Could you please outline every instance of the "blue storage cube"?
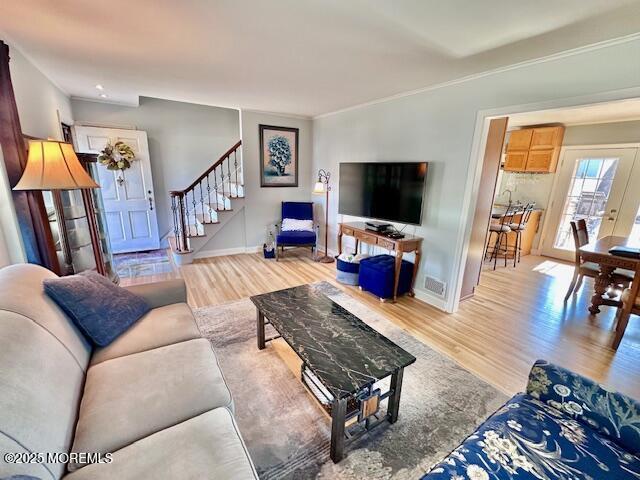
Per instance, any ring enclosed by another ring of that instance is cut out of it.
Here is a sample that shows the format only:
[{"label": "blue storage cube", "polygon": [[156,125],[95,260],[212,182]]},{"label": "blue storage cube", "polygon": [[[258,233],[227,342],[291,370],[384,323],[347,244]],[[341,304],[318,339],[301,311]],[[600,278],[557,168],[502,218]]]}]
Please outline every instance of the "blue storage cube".
[{"label": "blue storage cube", "polygon": [[[395,278],[395,257],[388,255],[378,255],[361,260],[360,265],[359,283],[362,289],[373,293],[379,297],[384,299],[393,297],[394,284]],[[413,263],[402,259],[398,290],[398,296],[410,291],[413,273]]]},{"label": "blue storage cube", "polygon": [[336,261],[336,265],[337,269],[336,276],[336,280],[344,284],[353,285],[358,285],[359,277],[359,263],[353,263],[344,261],[337,258]]}]

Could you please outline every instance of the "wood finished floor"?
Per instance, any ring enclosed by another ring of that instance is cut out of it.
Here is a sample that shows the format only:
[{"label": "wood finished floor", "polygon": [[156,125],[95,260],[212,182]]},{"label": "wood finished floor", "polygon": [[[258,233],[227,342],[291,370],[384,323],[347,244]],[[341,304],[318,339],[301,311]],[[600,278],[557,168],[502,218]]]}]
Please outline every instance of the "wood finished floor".
[{"label": "wood finished floor", "polygon": [[331,282],[430,346],[446,355],[506,393],[513,394],[524,389],[529,368],[535,359],[544,358],[595,379],[636,398],[640,398],[640,319],[633,316],[618,352],[608,349],[613,329],[614,308],[607,307],[595,318],[590,316],[587,310],[593,284],[588,279],[580,292],[564,305],[563,298],[572,273],[572,267],[549,258],[534,256],[524,257],[518,267],[499,268],[495,271],[485,270],[475,296],[464,302],[456,314],[447,314],[416,299],[404,297],[395,304],[382,304],[376,297],[335,281],[335,264],[312,263],[306,250],[288,252],[279,262],[264,259],[258,254],[244,254],[199,260],[194,264],[181,267],[176,272],[121,280],[123,285],[149,282],[178,277],[184,278],[188,287],[190,304],[194,307],[218,304],[270,291],[322,280]]}]

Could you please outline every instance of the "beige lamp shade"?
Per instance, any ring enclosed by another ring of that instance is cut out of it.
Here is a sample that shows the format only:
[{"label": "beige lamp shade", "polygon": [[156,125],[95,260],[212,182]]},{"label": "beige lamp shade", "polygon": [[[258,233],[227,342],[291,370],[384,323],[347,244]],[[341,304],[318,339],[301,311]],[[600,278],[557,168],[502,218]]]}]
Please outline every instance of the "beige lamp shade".
[{"label": "beige lamp shade", "polygon": [[98,184],[92,179],[82,166],[71,144],[63,142],[38,140],[29,142],[29,150],[27,164],[20,180],[13,190],[65,190],[87,188],[99,188]]},{"label": "beige lamp shade", "polygon": [[315,194],[321,194],[326,192],[325,185],[323,182],[319,181],[320,182],[316,182],[315,185],[313,192]]}]

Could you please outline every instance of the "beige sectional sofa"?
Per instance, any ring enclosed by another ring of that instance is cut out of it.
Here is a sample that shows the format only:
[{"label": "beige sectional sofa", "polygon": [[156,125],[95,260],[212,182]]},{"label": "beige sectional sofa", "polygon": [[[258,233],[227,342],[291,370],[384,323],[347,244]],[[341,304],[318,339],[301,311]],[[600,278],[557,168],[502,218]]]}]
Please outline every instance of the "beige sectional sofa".
[{"label": "beige sectional sofa", "polygon": [[[186,288],[181,280],[130,287],[131,291],[145,298],[153,309],[113,343],[95,351],[66,316],[43,292],[42,281],[55,275],[42,267],[31,265],[14,265],[0,270],[0,479],[16,475],[27,475],[42,479],[96,480],[109,479],[257,479],[256,474],[233,417],[233,402],[209,341],[202,338],[186,300]],[[6,452],[13,453],[80,452],[112,454],[111,463],[82,464],[82,458],[64,463],[13,464],[3,460]]]}]

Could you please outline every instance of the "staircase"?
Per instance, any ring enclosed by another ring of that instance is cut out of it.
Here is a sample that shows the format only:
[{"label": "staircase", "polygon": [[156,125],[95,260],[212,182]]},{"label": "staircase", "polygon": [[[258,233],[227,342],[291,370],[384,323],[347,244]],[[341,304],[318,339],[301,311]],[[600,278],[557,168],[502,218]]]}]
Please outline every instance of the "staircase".
[{"label": "staircase", "polygon": [[238,141],[188,187],[183,190],[170,192],[173,221],[173,235],[168,238],[175,262],[179,265],[191,263],[193,259],[215,233],[240,210],[244,207],[244,197],[242,160],[240,151],[241,141]]}]

